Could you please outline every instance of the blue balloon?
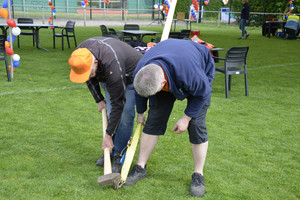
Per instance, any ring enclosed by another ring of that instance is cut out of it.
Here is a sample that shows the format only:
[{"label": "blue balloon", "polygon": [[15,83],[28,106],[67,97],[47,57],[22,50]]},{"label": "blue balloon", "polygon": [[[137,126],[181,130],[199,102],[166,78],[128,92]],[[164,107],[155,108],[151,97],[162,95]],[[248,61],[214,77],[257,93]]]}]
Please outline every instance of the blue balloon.
[{"label": "blue balloon", "polygon": [[[13,34],[12,36],[12,42],[16,41],[15,40],[15,36]],[[10,36],[7,36],[7,41],[10,42]]]},{"label": "blue balloon", "polygon": [[160,3],[157,4],[158,8],[160,7]]},{"label": "blue balloon", "polygon": [[85,6],[85,2],[83,1],[81,1],[81,6]]},{"label": "blue balloon", "polygon": [[[8,0],[4,0],[3,3],[3,8],[8,8]],[[12,2],[11,0],[11,4],[12,6]]]},{"label": "blue balloon", "polygon": [[56,9],[53,9],[52,12],[55,13],[56,13]]},{"label": "blue balloon", "polygon": [[8,2],[9,1],[5,0],[3,2],[3,8],[8,8]]},{"label": "blue balloon", "polygon": [[290,7],[294,7],[293,4],[290,4]]},{"label": "blue balloon", "polygon": [[20,61],[13,61],[13,65],[14,67],[18,67],[20,65]]}]

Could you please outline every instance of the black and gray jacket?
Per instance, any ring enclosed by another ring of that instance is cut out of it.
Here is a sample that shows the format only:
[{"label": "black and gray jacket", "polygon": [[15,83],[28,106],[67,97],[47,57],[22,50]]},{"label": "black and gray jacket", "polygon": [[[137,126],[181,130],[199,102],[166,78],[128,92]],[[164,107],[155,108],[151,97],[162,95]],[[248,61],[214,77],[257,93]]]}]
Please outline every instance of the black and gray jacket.
[{"label": "black and gray jacket", "polygon": [[106,133],[110,135],[114,135],[117,129],[123,110],[126,101],[125,96],[126,85],[132,83],[132,76],[133,72],[142,56],[142,54],[138,52],[133,48],[127,44],[123,42],[113,38],[99,37],[93,37],[83,42],[76,47],[79,48],[85,48],[89,49],[98,61],[98,69],[95,77],[89,79],[86,83],[96,102],[97,103],[105,99],[103,95],[102,95],[100,87],[98,82],[105,82],[106,84],[107,90],[110,96],[111,105],[112,107]]},{"label": "black and gray jacket", "polygon": [[248,3],[245,3],[243,6],[243,7],[241,11],[241,19],[244,19],[249,20],[250,14],[250,7]]}]

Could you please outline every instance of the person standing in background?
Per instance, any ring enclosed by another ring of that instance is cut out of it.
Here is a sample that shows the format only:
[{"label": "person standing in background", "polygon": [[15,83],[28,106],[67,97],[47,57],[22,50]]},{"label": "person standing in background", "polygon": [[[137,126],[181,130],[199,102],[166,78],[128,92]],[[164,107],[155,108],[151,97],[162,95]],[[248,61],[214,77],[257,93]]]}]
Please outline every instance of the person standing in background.
[{"label": "person standing in background", "polygon": [[247,23],[249,22],[250,12],[250,7],[248,3],[248,0],[242,0],[243,7],[241,11],[241,18],[240,22],[239,27],[242,32],[242,34],[240,38],[239,39],[239,40],[243,40],[244,38],[245,33],[246,35],[246,39],[250,36],[247,32],[245,28],[246,24]]}]

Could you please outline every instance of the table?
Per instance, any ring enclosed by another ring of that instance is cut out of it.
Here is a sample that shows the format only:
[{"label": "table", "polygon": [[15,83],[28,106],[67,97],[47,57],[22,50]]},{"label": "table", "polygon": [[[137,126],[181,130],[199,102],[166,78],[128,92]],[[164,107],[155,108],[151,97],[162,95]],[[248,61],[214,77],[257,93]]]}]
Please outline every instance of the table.
[{"label": "table", "polygon": [[120,32],[129,34],[136,37],[138,42],[142,42],[143,41],[143,37],[147,35],[155,35],[161,32],[150,31],[144,30],[120,30]]},{"label": "table", "polygon": [[218,57],[219,57],[219,53],[217,52],[222,51],[225,49],[223,48],[219,48],[213,47],[215,48],[211,48],[210,50],[212,54],[213,57],[214,55],[214,58],[213,58],[216,64],[217,63],[219,62],[219,58],[215,58]]},{"label": "table", "polygon": [[[42,49],[48,51],[49,51],[49,50],[41,46],[39,40],[39,30],[42,28],[55,27],[55,26],[47,24],[19,24],[17,22],[16,26],[19,27],[33,27],[35,30],[35,38],[36,46],[38,49]],[[3,31],[5,26],[7,30],[8,26],[6,23],[1,23],[0,26]]]},{"label": "table", "polygon": [[[181,21],[185,22],[185,23],[187,27],[187,29],[191,30],[191,23],[193,22],[197,22],[194,20],[186,19],[182,20],[174,19],[171,21],[174,22],[174,31],[175,33],[176,25],[177,21]],[[190,29],[188,28],[190,25]]]},{"label": "table", "polygon": [[283,28],[286,23],[287,22],[282,21],[264,21],[266,22],[264,23],[269,25],[268,30],[268,35],[267,33],[268,37],[269,38],[270,38],[270,34],[272,29],[272,25],[274,28],[274,26],[278,27],[278,25],[281,25]]}]

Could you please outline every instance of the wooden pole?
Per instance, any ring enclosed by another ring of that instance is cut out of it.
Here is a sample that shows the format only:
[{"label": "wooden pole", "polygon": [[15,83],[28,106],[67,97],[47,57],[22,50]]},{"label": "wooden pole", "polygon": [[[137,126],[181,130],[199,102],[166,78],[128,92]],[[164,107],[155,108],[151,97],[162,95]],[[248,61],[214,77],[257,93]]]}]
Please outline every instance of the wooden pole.
[{"label": "wooden pole", "polygon": [[171,4],[170,10],[169,10],[166,22],[164,28],[161,39],[161,41],[168,39],[170,30],[171,28],[172,23],[175,9],[176,8],[177,0],[173,0]]},{"label": "wooden pole", "polygon": [[[13,80],[14,76],[14,72],[13,68],[14,70],[13,61],[13,56],[10,56],[10,60],[11,72],[11,77]],[[10,48],[13,49],[12,33],[12,29],[13,28],[9,27],[9,34],[10,44]],[[8,18],[11,19],[11,0],[8,0],[8,11],[9,15]]]}]

